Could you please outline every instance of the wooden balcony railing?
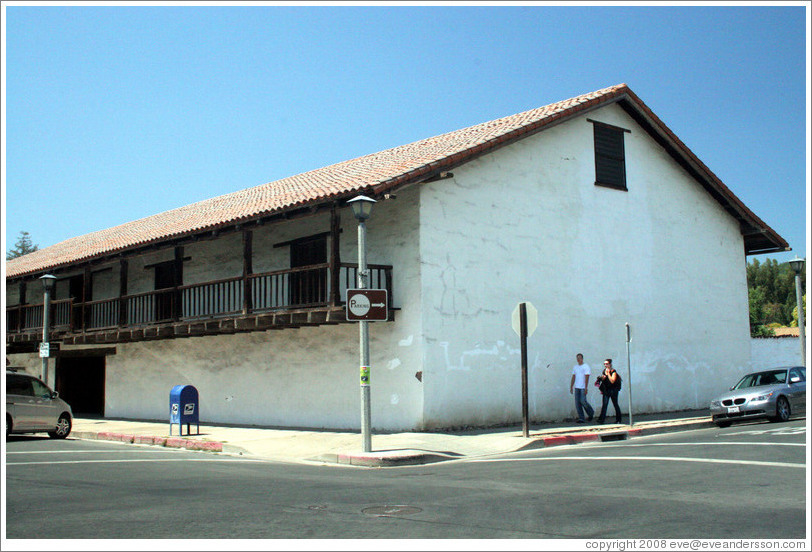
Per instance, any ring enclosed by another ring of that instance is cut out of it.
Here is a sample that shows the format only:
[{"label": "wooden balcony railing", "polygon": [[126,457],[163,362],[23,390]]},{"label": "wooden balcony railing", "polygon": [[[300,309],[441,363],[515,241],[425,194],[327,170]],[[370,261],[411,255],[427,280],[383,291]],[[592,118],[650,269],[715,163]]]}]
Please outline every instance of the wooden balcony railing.
[{"label": "wooden balcony railing", "polygon": [[[51,302],[52,329],[75,333],[123,327],[135,327],[178,321],[200,320],[229,317],[287,309],[340,306],[346,296],[346,290],[357,287],[358,264],[342,263],[336,278],[332,278],[328,263],[200,283],[101,300],[80,303],[70,299]],[[42,328],[42,304],[10,307],[6,309],[7,333],[30,333]],[[368,287],[386,289],[392,297],[392,266],[370,265]]]},{"label": "wooden balcony railing", "polygon": [[[43,321],[43,304],[14,306],[16,307],[6,307],[6,324],[7,332],[13,333],[29,332],[42,329]],[[51,301],[51,327],[55,329],[65,329],[71,326],[72,299]]]}]

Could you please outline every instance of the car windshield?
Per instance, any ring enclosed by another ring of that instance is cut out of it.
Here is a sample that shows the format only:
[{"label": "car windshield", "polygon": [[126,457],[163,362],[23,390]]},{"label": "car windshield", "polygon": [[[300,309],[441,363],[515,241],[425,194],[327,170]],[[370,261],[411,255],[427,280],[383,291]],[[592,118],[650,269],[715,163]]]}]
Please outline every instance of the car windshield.
[{"label": "car windshield", "polygon": [[787,369],[781,369],[779,370],[773,370],[749,374],[742,378],[733,389],[739,389],[784,383],[786,382]]}]

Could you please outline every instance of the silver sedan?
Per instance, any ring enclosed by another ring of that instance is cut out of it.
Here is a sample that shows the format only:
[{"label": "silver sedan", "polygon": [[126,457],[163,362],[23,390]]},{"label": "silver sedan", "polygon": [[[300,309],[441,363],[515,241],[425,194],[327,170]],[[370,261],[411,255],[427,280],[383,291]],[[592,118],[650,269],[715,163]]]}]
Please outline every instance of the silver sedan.
[{"label": "silver sedan", "polygon": [[793,415],[805,414],[806,393],[805,368],[801,366],[775,368],[745,375],[730,391],[715,398],[710,403],[710,413],[714,422],[720,427],[727,427],[734,421],[766,418],[776,421],[786,421]]}]

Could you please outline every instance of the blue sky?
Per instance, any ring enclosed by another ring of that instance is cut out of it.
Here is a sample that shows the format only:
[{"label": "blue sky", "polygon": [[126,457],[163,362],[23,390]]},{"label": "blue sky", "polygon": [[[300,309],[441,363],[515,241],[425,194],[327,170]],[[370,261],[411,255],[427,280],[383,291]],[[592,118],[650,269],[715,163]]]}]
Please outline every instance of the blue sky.
[{"label": "blue sky", "polygon": [[807,154],[807,2],[786,6],[587,6],[571,5],[467,6],[364,5],[304,6],[177,6],[71,5],[43,7],[5,2],[5,176],[4,181],[5,251],[12,247],[20,230],[27,230],[40,247],[170,209],[625,82],[745,204],[789,242],[794,252],[768,255],[781,261],[806,254]]}]

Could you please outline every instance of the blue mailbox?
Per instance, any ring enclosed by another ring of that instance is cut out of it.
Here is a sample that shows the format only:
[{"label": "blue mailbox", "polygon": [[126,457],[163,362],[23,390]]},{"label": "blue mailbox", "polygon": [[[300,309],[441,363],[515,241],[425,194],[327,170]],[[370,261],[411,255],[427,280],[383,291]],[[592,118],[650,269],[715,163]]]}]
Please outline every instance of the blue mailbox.
[{"label": "blue mailbox", "polygon": [[170,392],[170,435],[172,435],[172,426],[177,423],[179,426],[179,434],[183,436],[182,427],[184,423],[187,427],[187,435],[190,434],[190,424],[197,424],[197,434],[199,434],[199,398],[197,389],[190,385],[175,385]]}]

